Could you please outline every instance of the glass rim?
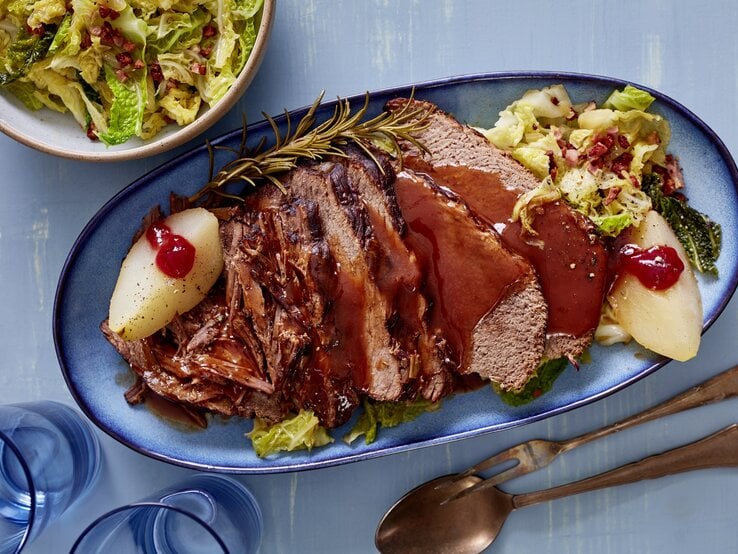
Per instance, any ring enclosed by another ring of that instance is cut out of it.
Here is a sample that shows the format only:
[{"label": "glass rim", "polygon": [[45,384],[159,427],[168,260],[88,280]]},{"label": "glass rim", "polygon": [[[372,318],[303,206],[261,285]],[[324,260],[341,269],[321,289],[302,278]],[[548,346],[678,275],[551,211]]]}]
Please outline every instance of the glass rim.
[{"label": "glass rim", "polygon": [[101,523],[105,520],[123,512],[136,510],[142,508],[161,508],[174,511],[189,518],[197,523],[204,528],[222,549],[224,554],[231,554],[231,553],[224,541],[212,527],[200,517],[182,508],[162,502],[152,501],[142,501],[123,505],[113,509],[99,516],[94,520],[83,530],[75,541],[70,550],[70,554],[75,554],[77,550],[86,537]]},{"label": "glass rim", "polygon": [[26,480],[28,486],[28,490],[30,501],[29,511],[23,535],[16,546],[15,554],[21,552],[28,542],[35,519],[37,506],[36,495],[36,489],[30,469],[24,457],[10,436],[7,435],[4,431],[0,430],[0,442],[2,442],[10,448],[20,465]]}]

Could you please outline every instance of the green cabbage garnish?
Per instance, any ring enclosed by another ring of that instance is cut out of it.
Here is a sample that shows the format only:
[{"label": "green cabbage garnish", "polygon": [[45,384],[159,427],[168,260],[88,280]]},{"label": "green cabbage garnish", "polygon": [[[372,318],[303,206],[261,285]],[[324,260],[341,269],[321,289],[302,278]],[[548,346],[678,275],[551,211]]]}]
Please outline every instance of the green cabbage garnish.
[{"label": "green cabbage garnish", "polygon": [[626,85],[623,90],[615,90],[605,102],[604,107],[622,111],[626,111],[632,109],[644,111],[648,109],[654,100],[654,98],[651,94],[630,85]]},{"label": "green cabbage garnish", "polygon": [[276,424],[270,425],[259,418],[254,419],[252,431],[245,435],[251,439],[254,450],[259,457],[263,457],[283,451],[291,451],[303,449],[310,450],[315,447],[319,447],[334,442],[325,428],[321,426],[317,417],[311,410],[301,410],[297,415],[283,420]]},{"label": "green cabbage garnish", "polygon": [[569,362],[565,357],[551,360],[543,360],[537,369],[535,374],[525,385],[520,391],[508,391],[501,389],[498,385],[493,385],[494,389],[504,402],[512,406],[519,406],[527,404],[549,391],[552,387],[555,381],[567,366]]},{"label": "green cabbage garnish", "polygon": [[29,33],[25,27],[18,31],[16,37],[1,54],[0,61],[0,86],[4,86],[24,76],[34,62],[44,57],[48,51],[56,33],[53,27],[40,35]]},{"label": "green cabbage garnish", "polygon": [[131,79],[124,83],[119,81],[111,67],[105,66],[105,73],[107,82],[113,95],[113,99],[110,109],[110,117],[107,130],[97,136],[108,145],[122,144],[133,136],[140,134],[143,120],[143,116],[146,103],[146,91],[145,82],[138,81]]},{"label": "green cabbage garnish", "polygon": [[436,410],[440,407],[440,402],[434,403],[424,399],[418,399],[414,401],[400,402],[374,402],[367,399],[363,404],[364,410],[354,426],[342,439],[349,445],[359,437],[364,435],[366,444],[371,444],[376,438],[379,427],[393,427],[413,420],[424,413]]}]

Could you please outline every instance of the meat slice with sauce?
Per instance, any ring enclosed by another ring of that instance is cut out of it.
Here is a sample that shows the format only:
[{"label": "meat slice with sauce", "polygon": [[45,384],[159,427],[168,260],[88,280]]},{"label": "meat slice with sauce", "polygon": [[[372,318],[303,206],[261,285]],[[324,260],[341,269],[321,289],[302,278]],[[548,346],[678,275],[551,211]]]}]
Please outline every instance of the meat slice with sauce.
[{"label": "meat slice with sauce", "polygon": [[543,352],[546,326],[546,306],[532,266],[522,257],[507,250],[493,229],[476,218],[458,196],[428,179],[408,171],[398,173],[395,185],[399,205],[409,228],[404,240],[420,259],[425,275],[424,289],[430,301],[429,324],[438,344],[444,344],[444,353],[458,373],[473,373],[497,383],[505,390],[518,390],[527,382],[538,366]]},{"label": "meat slice with sauce", "polygon": [[455,369],[441,346],[445,344],[444,338],[430,332],[428,325],[428,300],[423,289],[425,277],[416,253],[403,241],[409,229],[399,207],[395,186],[395,172],[390,160],[384,153],[374,151],[371,158],[357,146],[349,145],[346,149],[346,156],[334,160],[346,167],[349,182],[367,211],[377,245],[376,251],[367,254],[371,265],[371,276],[380,292],[386,300],[388,331],[398,347],[397,351],[402,360],[401,368],[402,398],[407,399],[418,397],[436,401],[454,389]]},{"label": "meat slice with sauce", "polygon": [[[552,359],[564,356],[574,360],[589,346],[598,323],[606,285],[607,257],[605,249],[593,232],[591,222],[562,202],[553,202],[537,208],[533,226],[537,236],[525,236],[518,222],[511,221],[513,207],[521,194],[536,187],[539,181],[524,167],[505,153],[492,145],[478,132],[427,102],[413,101],[416,105],[431,111],[427,127],[415,136],[427,149],[423,152],[409,142],[401,142],[404,166],[428,177],[458,194],[478,217],[496,229],[507,247],[529,260],[536,270],[548,308],[548,321],[545,357]],[[395,99],[388,103],[388,110],[398,110],[407,103],[408,99]]]}]

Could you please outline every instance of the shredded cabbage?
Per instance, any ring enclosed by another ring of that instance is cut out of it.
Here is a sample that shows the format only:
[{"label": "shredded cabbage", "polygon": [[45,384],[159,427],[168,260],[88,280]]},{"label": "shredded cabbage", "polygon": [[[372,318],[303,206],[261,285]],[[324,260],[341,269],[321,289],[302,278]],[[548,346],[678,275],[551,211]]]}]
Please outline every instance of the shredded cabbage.
[{"label": "shredded cabbage", "polygon": [[370,444],[375,441],[380,427],[394,427],[406,422],[412,421],[424,413],[437,410],[440,406],[440,402],[433,402],[421,398],[413,401],[401,402],[376,402],[365,399],[363,403],[364,411],[353,427],[343,438],[344,442],[350,444],[363,434],[365,438],[365,444]]},{"label": "shredded cabbage", "polygon": [[654,100],[653,96],[647,92],[639,89],[630,85],[626,85],[622,91],[615,90],[605,102],[603,107],[611,108],[622,111],[626,111],[632,109],[644,111],[648,109]]},{"label": "shredded cabbage", "polygon": [[326,429],[321,426],[317,417],[311,410],[301,410],[297,415],[283,420],[277,424],[270,425],[260,418],[255,418],[252,431],[246,435],[251,441],[257,456],[263,457],[283,451],[292,451],[302,449],[310,449],[328,444],[333,441]]},{"label": "shredded cabbage", "polygon": [[643,177],[652,171],[654,166],[667,167],[666,148],[670,139],[670,131],[667,121],[660,115],[646,111],[654,100],[650,94],[629,85],[622,90],[613,92],[601,108],[592,103],[574,104],[562,84],[538,90],[529,91],[502,111],[496,124],[490,129],[480,129],[486,138],[498,147],[507,151],[541,180],[539,188],[520,197],[514,214],[528,231],[532,231],[533,207],[563,197],[571,206],[590,218],[604,236],[616,236],[630,225],[638,225],[651,207],[651,199],[641,188]]},{"label": "shredded cabbage", "polygon": [[231,87],[248,59],[256,39],[256,20],[264,0],[0,0],[0,89],[15,95],[31,110],[46,108],[71,113],[87,135],[111,145],[122,143],[134,136],[149,140],[170,123],[182,126],[192,122],[203,106],[216,104]]}]

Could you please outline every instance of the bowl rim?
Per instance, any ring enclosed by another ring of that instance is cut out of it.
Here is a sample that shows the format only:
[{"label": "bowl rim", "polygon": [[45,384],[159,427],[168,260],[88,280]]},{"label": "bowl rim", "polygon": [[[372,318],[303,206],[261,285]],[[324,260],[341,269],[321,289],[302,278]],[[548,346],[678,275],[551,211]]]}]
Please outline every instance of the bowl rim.
[{"label": "bowl rim", "polygon": [[143,145],[121,150],[82,152],[47,143],[43,139],[31,136],[15,128],[3,118],[0,118],[0,131],[24,145],[45,153],[69,159],[96,162],[113,162],[144,158],[165,152],[194,138],[213,125],[230,110],[252,81],[264,57],[274,19],[277,0],[263,0],[262,13],[253,48],[245,64],[233,85],[219,101],[191,123],[182,127],[170,135],[159,139],[155,138]]}]

